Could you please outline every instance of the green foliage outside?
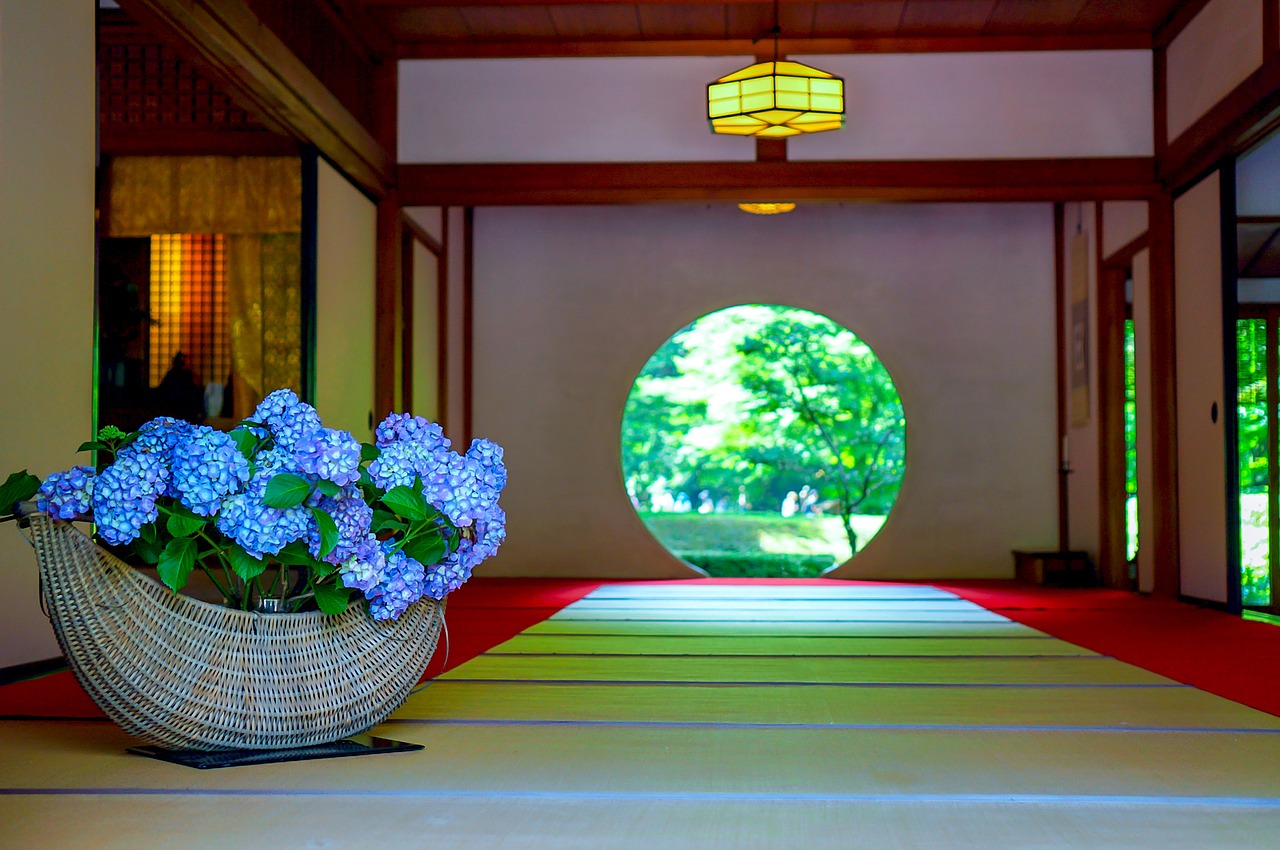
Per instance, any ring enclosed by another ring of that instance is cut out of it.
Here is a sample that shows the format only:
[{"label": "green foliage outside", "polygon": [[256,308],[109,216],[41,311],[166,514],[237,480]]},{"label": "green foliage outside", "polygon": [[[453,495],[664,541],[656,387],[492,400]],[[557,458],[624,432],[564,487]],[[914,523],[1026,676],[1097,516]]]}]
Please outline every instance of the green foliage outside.
[{"label": "green foliage outside", "polygon": [[[905,420],[901,402],[889,376],[872,351],[851,332],[820,315],[793,308],[749,304],[709,314],[676,333],[645,365],[628,399],[622,426],[622,462],[627,488],[651,532],[674,553],[693,562],[703,560],[712,574],[795,574],[782,556],[807,563],[822,555],[826,567],[849,558],[875,533],[896,498],[905,462]],[[688,529],[696,526],[714,530],[701,534],[714,540],[690,539]],[[745,567],[740,560],[754,552],[763,558]],[[801,495],[813,491],[806,505]]]},{"label": "green foliage outside", "polygon": [[1269,551],[1267,374],[1266,321],[1261,319],[1241,319],[1236,322],[1237,346],[1237,417],[1240,495],[1242,598],[1245,605],[1266,606],[1271,600]]}]

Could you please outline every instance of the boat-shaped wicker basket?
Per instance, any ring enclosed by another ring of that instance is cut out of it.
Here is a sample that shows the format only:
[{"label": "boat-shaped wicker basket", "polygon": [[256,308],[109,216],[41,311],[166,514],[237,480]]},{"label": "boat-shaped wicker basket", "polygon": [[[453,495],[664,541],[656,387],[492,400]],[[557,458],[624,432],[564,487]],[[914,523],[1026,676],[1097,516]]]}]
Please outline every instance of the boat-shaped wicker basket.
[{"label": "boat-shaped wicker basket", "polygon": [[380,622],[369,617],[364,605],[354,604],[343,614],[245,612],[179,595],[103,550],[75,526],[38,513],[28,517],[48,615],[71,670],[98,706],[127,732],[155,745],[181,749],[275,749],[327,743],[370,729],[399,706],[422,675],[434,651],[443,624],[443,603],[423,598],[396,621]]}]

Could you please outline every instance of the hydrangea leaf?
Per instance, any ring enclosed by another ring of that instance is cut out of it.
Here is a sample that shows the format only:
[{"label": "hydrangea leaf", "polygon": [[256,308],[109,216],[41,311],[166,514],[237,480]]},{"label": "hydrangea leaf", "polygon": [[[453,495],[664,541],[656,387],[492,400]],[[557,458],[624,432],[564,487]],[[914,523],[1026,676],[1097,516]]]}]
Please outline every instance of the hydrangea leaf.
[{"label": "hydrangea leaf", "polygon": [[335,521],[329,513],[317,507],[312,507],[311,512],[317,523],[320,536],[319,558],[323,558],[330,554],[336,546],[339,540],[339,532]]},{"label": "hydrangea leaf", "polygon": [[381,449],[372,444],[366,443],[361,443],[361,462],[370,462],[377,459],[381,454]]},{"label": "hydrangea leaf", "polygon": [[352,593],[351,589],[339,585],[327,584],[320,584],[315,586],[315,599],[318,606],[323,613],[329,615],[341,614],[346,610]]},{"label": "hydrangea leaf", "polygon": [[316,490],[325,496],[331,497],[336,497],[341,491],[341,487],[332,481],[321,479],[316,484]]},{"label": "hydrangea leaf", "polygon": [[99,441],[89,441],[81,444],[76,452],[92,451],[109,450],[110,447],[104,443]]},{"label": "hydrangea leaf", "polygon": [[306,479],[291,473],[281,473],[272,478],[268,483],[263,500],[268,507],[285,510],[298,506],[305,500],[310,491],[310,486]]},{"label": "hydrangea leaf", "polygon": [[428,532],[412,538],[407,541],[403,547],[405,554],[417,561],[428,566],[433,565],[443,559],[446,553],[446,545],[442,536],[437,533]]},{"label": "hydrangea leaf", "polygon": [[251,430],[237,428],[228,433],[241,453],[247,459],[252,460],[259,441],[259,438]]},{"label": "hydrangea leaf", "polygon": [[237,544],[232,544],[227,551],[227,555],[232,571],[244,581],[248,582],[260,575],[267,568],[264,560],[252,556]]},{"label": "hydrangea leaf", "polygon": [[279,551],[274,557],[282,564],[293,566],[316,567],[320,562],[312,556],[305,542],[299,540],[288,544]]},{"label": "hydrangea leaf", "polygon": [[195,566],[197,547],[196,541],[190,538],[180,538],[169,541],[158,559],[158,575],[167,586],[176,591],[181,590],[185,585]]},{"label": "hydrangea leaf", "polygon": [[170,535],[176,538],[189,538],[195,534],[206,524],[207,520],[182,512],[175,511],[169,515],[166,521],[166,528]]},{"label": "hydrangea leaf", "polygon": [[382,498],[383,504],[400,516],[404,517],[410,520],[423,520],[427,518],[428,506],[421,493],[405,485],[400,485],[389,490]]},{"label": "hydrangea leaf", "polygon": [[140,536],[132,542],[132,548],[135,554],[145,563],[151,565],[156,565],[164,548],[153,538],[149,539],[144,536]]},{"label": "hydrangea leaf", "polygon": [[379,509],[375,509],[373,515],[371,531],[376,534],[386,530],[401,531],[408,529],[408,524],[402,520],[398,519],[394,514],[389,511]]},{"label": "hydrangea leaf", "polygon": [[0,514],[10,514],[16,503],[29,500],[35,495],[40,486],[40,479],[25,470],[10,474],[0,489]]}]

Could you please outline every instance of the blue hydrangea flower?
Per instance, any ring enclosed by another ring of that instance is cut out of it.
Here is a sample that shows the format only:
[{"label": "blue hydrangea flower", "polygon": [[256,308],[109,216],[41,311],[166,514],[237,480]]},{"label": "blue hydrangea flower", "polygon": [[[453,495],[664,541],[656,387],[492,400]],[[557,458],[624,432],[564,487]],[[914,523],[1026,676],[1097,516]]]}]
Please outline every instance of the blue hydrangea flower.
[{"label": "blue hydrangea flower", "polygon": [[284,510],[269,507],[263,501],[268,483],[276,475],[282,472],[297,472],[289,456],[278,449],[258,455],[257,466],[244,491],[225,498],[216,523],[219,531],[236,541],[247,552],[257,558],[277,554],[285,545],[299,539],[309,539],[315,521],[307,507],[303,504]]},{"label": "blue hydrangea flower", "polygon": [[342,486],[355,483],[360,478],[361,447],[359,441],[348,432],[327,428],[321,428],[301,438],[296,444],[293,450],[294,457],[302,471]]},{"label": "blue hydrangea flower", "polygon": [[425,481],[441,474],[441,468],[458,456],[447,448],[447,443],[434,445],[424,442],[395,442],[382,449],[381,454],[368,467],[371,478],[380,489],[389,490],[396,486],[412,486],[418,477]]},{"label": "blue hydrangea flower", "polygon": [[373,596],[368,596],[370,614],[377,620],[397,619],[412,604],[422,598],[424,590],[426,571],[421,563],[407,556],[402,550],[387,551],[384,579],[372,592]]},{"label": "blue hydrangea flower", "polygon": [[505,537],[505,514],[500,507],[495,506],[474,524],[475,540],[464,538],[460,540],[456,549],[445,559],[428,570],[424,586],[424,595],[439,600],[460,587],[470,578],[475,567],[495,553]]},{"label": "blue hydrangea flower", "polygon": [[296,393],[288,389],[280,389],[269,394],[257,406],[249,421],[265,425],[265,432],[261,429],[254,429],[259,436],[265,436],[268,432],[274,440],[276,447],[291,452],[300,441],[322,427],[319,416],[314,408],[298,399]]},{"label": "blue hydrangea flower", "polygon": [[470,447],[466,453],[466,457],[473,459],[478,463],[480,471],[480,479],[483,486],[492,491],[494,500],[507,483],[507,472],[503,460],[503,450],[501,446],[486,439],[477,438],[473,440]]},{"label": "blue hydrangea flower", "polygon": [[[313,494],[308,503],[326,512],[333,518],[338,530],[338,541],[334,548],[323,560],[336,565],[343,564],[358,553],[369,537],[373,514],[372,508],[364,501],[360,489],[353,485],[348,485],[334,497]],[[318,526],[313,526],[309,540],[309,548],[313,556],[319,557],[321,542]]]},{"label": "blue hydrangea flower", "polygon": [[188,437],[179,442],[173,453],[171,489],[180,502],[198,515],[209,516],[218,511],[224,497],[239,491],[249,479],[249,464],[229,435],[206,426],[194,427]]},{"label": "blue hydrangea flower", "polygon": [[480,464],[476,459],[462,456],[449,452],[445,462],[423,477],[423,494],[427,501],[444,514],[452,524],[460,528],[470,526],[496,498],[496,494],[482,484]]},{"label": "blue hydrangea flower", "polygon": [[368,598],[376,593],[376,589],[386,578],[387,565],[386,554],[380,543],[374,535],[368,534],[354,549],[353,553],[341,564],[340,576],[343,586],[360,590]]},{"label": "blue hydrangea flower", "polygon": [[137,537],[142,526],[154,521],[158,515],[156,499],[168,489],[171,471],[161,455],[145,452],[137,452],[118,457],[116,461],[95,478],[92,495],[94,519],[99,534],[108,544],[117,545],[128,543]]},{"label": "blue hydrangea flower", "polygon": [[444,435],[441,426],[422,417],[416,417],[406,413],[389,415],[375,430],[375,445],[381,449],[398,442],[420,443],[431,449],[450,447],[450,442]]},{"label": "blue hydrangea flower", "polygon": [[[136,438],[117,453],[117,460],[144,454],[152,455],[161,459],[166,468],[171,468],[176,447],[191,435],[195,426],[185,421],[166,416],[155,418],[143,424],[138,430]],[[171,475],[166,480],[165,490],[159,495],[168,496],[176,496]]]},{"label": "blue hydrangea flower", "polygon": [[67,471],[51,473],[41,484],[37,501],[37,509],[50,514],[60,519],[69,520],[87,515],[91,510],[95,471],[92,466],[77,466]]}]

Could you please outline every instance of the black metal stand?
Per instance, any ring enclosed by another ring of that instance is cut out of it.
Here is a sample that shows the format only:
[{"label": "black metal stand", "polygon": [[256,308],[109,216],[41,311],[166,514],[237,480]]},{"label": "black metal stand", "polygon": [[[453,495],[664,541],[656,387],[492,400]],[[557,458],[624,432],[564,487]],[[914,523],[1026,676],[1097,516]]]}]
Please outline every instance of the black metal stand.
[{"label": "black metal stand", "polygon": [[198,769],[206,769],[278,763],[283,762],[413,751],[424,749],[423,745],[396,741],[367,735],[360,735],[330,743],[310,746],[272,750],[229,750],[215,751],[171,749],[150,745],[127,748],[130,753]]}]

